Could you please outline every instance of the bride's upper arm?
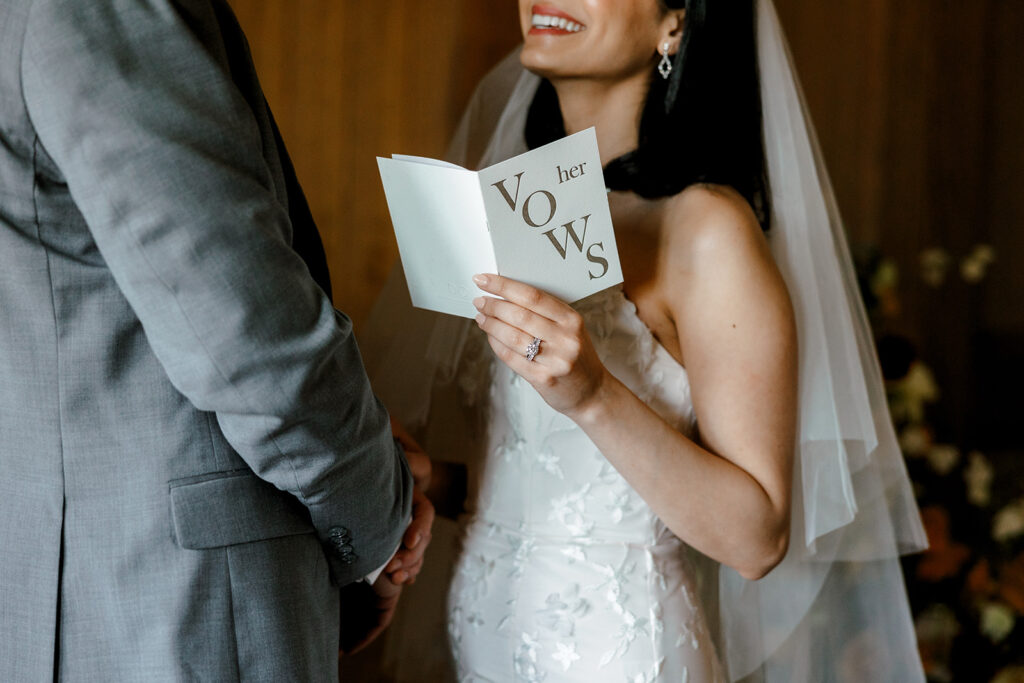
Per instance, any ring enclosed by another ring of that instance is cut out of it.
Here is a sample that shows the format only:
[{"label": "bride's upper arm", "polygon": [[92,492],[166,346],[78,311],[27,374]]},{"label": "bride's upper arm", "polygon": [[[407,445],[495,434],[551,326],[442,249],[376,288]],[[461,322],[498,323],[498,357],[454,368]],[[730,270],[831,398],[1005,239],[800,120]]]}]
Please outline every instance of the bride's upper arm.
[{"label": "bride's upper arm", "polygon": [[664,302],[674,322],[689,379],[703,447],[737,464],[759,482],[780,515],[788,518],[797,393],[797,340],[793,312],[787,289],[771,255],[766,238],[748,204],[734,190],[691,187],[672,201],[662,256]]}]

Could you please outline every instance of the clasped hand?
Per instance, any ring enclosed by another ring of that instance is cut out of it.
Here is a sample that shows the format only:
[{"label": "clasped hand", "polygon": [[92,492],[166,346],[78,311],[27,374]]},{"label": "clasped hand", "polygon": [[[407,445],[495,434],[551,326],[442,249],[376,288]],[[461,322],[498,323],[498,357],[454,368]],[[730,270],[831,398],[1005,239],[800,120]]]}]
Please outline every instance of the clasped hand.
[{"label": "clasped hand", "polygon": [[430,482],[431,472],[431,461],[422,448],[393,417],[391,423],[393,435],[402,445],[414,480],[412,514],[412,519],[403,536],[402,545],[384,570],[392,582],[398,585],[413,583],[422,567],[424,554],[431,538],[431,531],[435,515],[434,507],[425,494]]},{"label": "clasped hand", "polygon": [[[473,301],[479,312],[476,318],[477,325],[487,334],[490,346],[501,361],[530,383],[555,410],[574,418],[587,409],[597,398],[608,374],[596,352],[579,313],[557,298],[527,284],[493,274],[484,274],[473,277],[479,289],[502,298],[482,296]],[[539,351],[532,361],[527,359],[528,348],[534,338],[541,339]]]},{"label": "clasped hand", "polygon": [[423,565],[424,554],[431,538],[431,530],[435,514],[433,506],[424,493],[430,482],[431,464],[427,455],[398,422],[392,419],[391,424],[394,437],[402,444],[414,481],[412,519],[404,533],[401,545],[372,586],[360,582],[345,588],[349,611],[352,616],[341,624],[340,653],[352,654],[366,647],[386,629],[394,617],[403,586],[414,582]]}]

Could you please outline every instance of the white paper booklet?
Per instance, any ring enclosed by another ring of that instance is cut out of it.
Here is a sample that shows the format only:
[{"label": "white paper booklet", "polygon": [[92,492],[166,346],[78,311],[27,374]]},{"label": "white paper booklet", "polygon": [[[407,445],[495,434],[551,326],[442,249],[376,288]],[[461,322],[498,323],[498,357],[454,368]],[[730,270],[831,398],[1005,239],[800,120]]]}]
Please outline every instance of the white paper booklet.
[{"label": "white paper booklet", "polygon": [[482,294],[471,280],[476,273],[496,273],[531,284],[570,303],[623,281],[594,129],[590,128],[477,172],[436,160],[398,155],[377,160],[413,305],[418,307],[466,317],[477,315],[471,299]]}]

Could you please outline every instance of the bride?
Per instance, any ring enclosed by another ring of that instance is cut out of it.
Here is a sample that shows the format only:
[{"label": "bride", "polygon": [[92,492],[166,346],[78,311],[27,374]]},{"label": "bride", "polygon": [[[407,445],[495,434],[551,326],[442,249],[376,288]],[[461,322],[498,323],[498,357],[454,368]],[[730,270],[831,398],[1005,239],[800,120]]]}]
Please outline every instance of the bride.
[{"label": "bride", "polygon": [[[378,369],[376,388],[397,416],[416,427],[429,418],[427,450],[439,455],[429,431],[477,444],[480,456],[467,459],[471,487],[447,605],[447,628],[458,681],[923,681],[897,557],[924,546],[924,538],[885,407],[877,368],[827,179],[806,118],[770,0],[552,0],[543,4],[519,0],[524,46],[483,81],[452,148],[457,161],[481,167],[594,125],[596,129],[625,283],[571,305],[530,286],[492,273],[478,275],[477,330],[420,313],[401,314],[406,337],[428,350],[402,352],[402,342],[371,343],[367,367]],[[453,371],[475,420],[456,430],[436,388]],[[432,637],[398,625],[387,647],[389,660],[426,662],[418,653]],[[370,336],[383,340],[401,283],[391,283]],[[424,623],[424,614],[406,614],[405,621]]]}]

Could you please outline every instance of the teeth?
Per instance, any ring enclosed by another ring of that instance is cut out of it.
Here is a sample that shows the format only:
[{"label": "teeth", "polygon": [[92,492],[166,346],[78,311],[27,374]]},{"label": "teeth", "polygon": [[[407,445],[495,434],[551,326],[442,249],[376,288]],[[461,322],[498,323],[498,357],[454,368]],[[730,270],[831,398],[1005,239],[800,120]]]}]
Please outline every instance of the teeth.
[{"label": "teeth", "polygon": [[569,32],[579,32],[585,28],[581,24],[571,21],[563,17],[557,17],[541,14],[534,14],[532,17],[532,26],[535,28],[554,28]]}]

